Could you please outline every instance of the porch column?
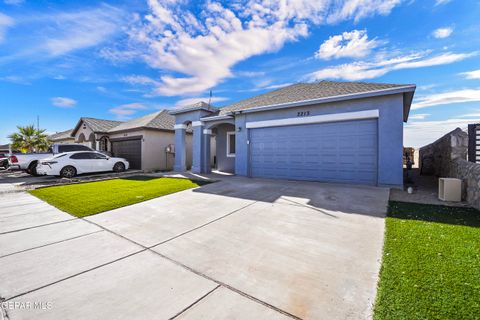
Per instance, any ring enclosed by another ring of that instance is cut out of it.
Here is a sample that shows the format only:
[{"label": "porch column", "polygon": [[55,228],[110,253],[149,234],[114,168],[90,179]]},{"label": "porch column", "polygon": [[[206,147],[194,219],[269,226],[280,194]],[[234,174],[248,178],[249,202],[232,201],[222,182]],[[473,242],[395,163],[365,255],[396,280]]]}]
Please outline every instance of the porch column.
[{"label": "porch column", "polygon": [[177,124],[174,126],[175,132],[175,161],[174,170],[180,172],[186,171],[186,124]]},{"label": "porch column", "polygon": [[203,160],[202,173],[211,173],[210,154],[211,156],[211,145],[210,141],[211,141],[212,130],[210,129],[203,129],[203,141],[204,149]]},{"label": "porch column", "polygon": [[193,132],[193,142],[192,163],[192,167],[191,171],[194,173],[202,173],[202,168],[204,148],[203,137],[203,122],[199,121],[192,122]]}]

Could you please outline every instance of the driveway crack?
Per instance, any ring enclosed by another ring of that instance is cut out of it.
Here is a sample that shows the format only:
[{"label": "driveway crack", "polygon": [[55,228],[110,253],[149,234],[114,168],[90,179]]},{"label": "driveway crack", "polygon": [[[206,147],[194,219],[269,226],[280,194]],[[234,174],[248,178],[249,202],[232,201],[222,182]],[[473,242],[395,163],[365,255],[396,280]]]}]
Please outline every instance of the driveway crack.
[{"label": "driveway crack", "polygon": [[206,279],[216,283],[228,289],[237,293],[246,298],[284,315],[293,319],[298,320],[304,320],[286,311],[272,305],[266,302],[248,294],[238,289],[220,281],[213,278],[182,263],[156,251],[150,249],[148,250],[171,262],[177,265]]},{"label": "driveway crack", "polygon": [[139,250],[129,254],[116,259],[88,269],[69,276],[63,278],[39,287],[27,291],[7,298],[5,301],[8,301],[19,297],[30,293],[61,282],[69,279],[83,274],[97,269],[103,267],[130,257],[148,250],[149,249],[143,249]]},{"label": "driveway crack", "polygon": [[17,254],[32,250],[40,248],[45,247],[56,244],[76,239],[90,235],[101,232],[103,232],[106,230],[98,230],[96,231],[95,231],[77,236],[53,242],[47,244],[34,247],[7,254],[2,256],[0,256],[0,259],[6,257]]},{"label": "driveway crack", "polygon": [[162,241],[156,244],[152,245],[148,247],[149,249],[154,247],[165,243],[171,241],[184,235],[190,233],[206,226],[220,220],[225,218],[246,208],[258,202],[259,201],[256,201],[230,212],[229,213],[210,221],[194,228],[186,231],[170,238]]},{"label": "driveway crack", "polygon": [[217,286],[205,294],[188,306],[169,319],[170,320],[172,320],[176,318],[188,310],[202,300],[208,296],[220,287],[222,285],[217,285]]}]

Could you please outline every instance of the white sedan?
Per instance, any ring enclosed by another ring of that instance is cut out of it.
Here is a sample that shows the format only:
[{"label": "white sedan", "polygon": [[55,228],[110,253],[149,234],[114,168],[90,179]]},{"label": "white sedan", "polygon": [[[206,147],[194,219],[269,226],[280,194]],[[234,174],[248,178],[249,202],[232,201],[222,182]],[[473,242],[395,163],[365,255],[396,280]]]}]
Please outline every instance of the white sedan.
[{"label": "white sedan", "polygon": [[59,176],[67,178],[71,178],[78,174],[98,172],[105,172],[109,171],[120,172],[127,170],[129,167],[129,163],[126,159],[107,156],[99,152],[91,151],[77,151],[75,152],[70,152],[62,153],[50,158],[40,160],[36,168],[38,175],[48,175]]}]

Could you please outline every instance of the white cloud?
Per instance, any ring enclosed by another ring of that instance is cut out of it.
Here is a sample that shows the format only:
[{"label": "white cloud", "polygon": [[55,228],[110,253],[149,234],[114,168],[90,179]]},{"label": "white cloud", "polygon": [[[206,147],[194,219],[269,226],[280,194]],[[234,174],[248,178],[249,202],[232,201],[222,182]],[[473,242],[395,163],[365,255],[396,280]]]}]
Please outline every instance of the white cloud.
[{"label": "white cloud", "polygon": [[446,38],[450,36],[452,34],[453,30],[451,27],[445,27],[443,28],[439,28],[433,31],[432,34],[435,38],[440,39]]},{"label": "white cloud", "polygon": [[436,93],[429,95],[418,97],[412,105],[411,109],[413,110],[428,107],[455,103],[474,102],[480,101],[480,89],[462,89],[464,90],[459,90],[440,93]]},{"label": "white cloud", "polygon": [[431,115],[432,114],[414,114],[409,116],[409,120],[422,120]]},{"label": "white cloud", "polygon": [[115,59],[132,58],[134,52],[151,66],[164,72],[157,83],[149,83],[155,86],[155,94],[171,96],[204,92],[229,77],[233,77],[232,67],[239,62],[256,55],[278,51],[287,42],[291,42],[308,35],[311,24],[333,23],[349,19],[357,21],[364,17],[378,14],[387,15],[401,0],[345,0],[333,2],[329,0],[264,1],[248,0],[221,3],[208,0],[202,7],[201,13],[194,15],[183,7],[184,1],[169,1],[161,3],[157,0],[148,0],[150,13],[139,19],[129,31],[129,46],[120,52],[114,49],[105,50],[104,56]]},{"label": "white cloud", "polygon": [[0,77],[0,81],[4,81],[13,83],[17,84],[28,85],[32,83],[28,79],[21,76],[13,75],[8,75],[10,76],[6,76]]},{"label": "white cloud", "polygon": [[434,88],[438,86],[437,84],[429,84],[425,85],[421,85],[417,86],[417,92],[420,91],[428,91],[433,89]]},{"label": "white cloud", "polygon": [[265,72],[261,71],[239,71],[235,73],[237,76],[244,77],[252,78],[256,77],[260,77],[265,75]]},{"label": "white cloud", "polygon": [[450,2],[452,0],[436,0],[435,6],[442,5]]},{"label": "white cloud", "polygon": [[1,43],[4,41],[6,32],[8,28],[14,25],[14,19],[0,12],[0,43]]},{"label": "white cloud", "polygon": [[130,119],[129,118],[140,110],[143,110],[148,108],[144,105],[140,103],[129,103],[131,104],[126,104],[122,105],[109,109],[109,112],[115,115],[116,115],[117,119],[122,120]]},{"label": "white cloud", "polygon": [[121,78],[122,81],[128,83],[132,85],[158,85],[161,84],[157,81],[149,77],[140,75],[130,75]]},{"label": "white cloud", "polygon": [[419,121],[409,122],[404,125],[404,145],[418,148],[424,146],[433,142],[447,133],[457,128],[465,129],[470,123],[475,123],[480,122],[480,117],[468,119],[454,118],[445,120],[431,121]]},{"label": "white cloud", "polygon": [[337,2],[333,2],[332,6],[335,10],[327,17],[327,21],[331,23],[335,23],[347,19],[352,19],[356,22],[363,18],[377,14],[384,15],[388,15],[394,7],[400,4],[403,0],[345,0]]},{"label": "white cloud", "polygon": [[322,43],[319,49],[315,54],[315,58],[328,60],[334,58],[346,58],[344,57],[361,58],[367,56],[374,48],[378,46],[378,41],[374,39],[369,41],[366,30],[354,30],[350,32],[344,32],[340,35],[332,36],[327,40]]},{"label": "white cloud", "polygon": [[73,99],[65,97],[54,97],[50,99],[53,105],[58,107],[69,108],[74,107],[77,103],[77,101]]},{"label": "white cloud", "polygon": [[3,1],[5,4],[12,5],[19,5],[24,3],[26,1],[24,0],[5,0]]},{"label": "white cloud", "polygon": [[294,84],[290,82],[286,83],[284,83],[272,85],[270,85],[264,88],[264,89],[268,89],[272,90],[273,89],[277,89],[285,87]]},{"label": "white cloud", "polygon": [[213,103],[218,102],[224,101],[230,99],[226,97],[215,97],[209,98],[208,96],[206,97],[199,97],[182,99],[176,102],[175,105],[176,108],[179,108],[191,105],[201,101],[208,103],[209,99],[211,104],[215,104]]},{"label": "white cloud", "polygon": [[465,114],[460,116],[458,117],[465,118],[480,118],[480,112],[477,112],[473,113]]},{"label": "white cloud", "polygon": [[476,70],[473,70],[468,72],[460,73],[462,75],[466,78],[469,79],[480,79],[480,69]]},{"label": "white cloud", "polygon": [[76,12],[67,12],[58,14],[52,17],[47,17],[49,27],[52,31],[47,33],[46,39],[43,39],[42,49],[47,51],[50,55],[55,56],[63,55],[72,51],[95,46],[103,42],[116,32],[120,30],[118,25],[124,13],[120,10],[114,7],[106,5],[103,5],[97,8]]},{"label": "white cloud", "polygon": [[385,59],[377,56],[374,61],[364,61],[356,62],[329,67],[319,70],[308,75],[307,78],[311,80],[319,80],[327,78],[334,79],[342,79],[352,81],[366,79],[370,79],[382,76],[392,71],[396,70],[417,68],[448,64],[466,59],[476,54],[473,53],[454,53],[449,52],[433,56],[423,53],[416,53]]}]

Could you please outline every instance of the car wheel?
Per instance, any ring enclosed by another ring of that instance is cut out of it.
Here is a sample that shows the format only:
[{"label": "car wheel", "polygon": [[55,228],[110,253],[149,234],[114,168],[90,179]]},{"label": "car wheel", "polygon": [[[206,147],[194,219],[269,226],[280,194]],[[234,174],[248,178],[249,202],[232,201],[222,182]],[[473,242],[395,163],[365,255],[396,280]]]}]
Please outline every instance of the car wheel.
[{"label": "car wheel", "polygon": [[36,176],[38,176],[36,168],[37,166],[37,162],[35,161],[33,162],[29,165],[27,172],[31,175]]},{"label": "car wheel", "polygon": [[76,169],[72,166],[67,166],[63,168],[62,169],[60,172],[60,176],[63,178],[73,178],[76,174],[77,173]]},{"label": "car wheel", "polygon": [[120,162],[118,162],[114,165],[113,170],[115,172],[121,172],[125,171],[125,167],[124,163]]},{"label": "car wheel", "polygon": [[2,165],[4,169],[8,169],[9,165],[9,164],[8,160],[4,160]]}]

